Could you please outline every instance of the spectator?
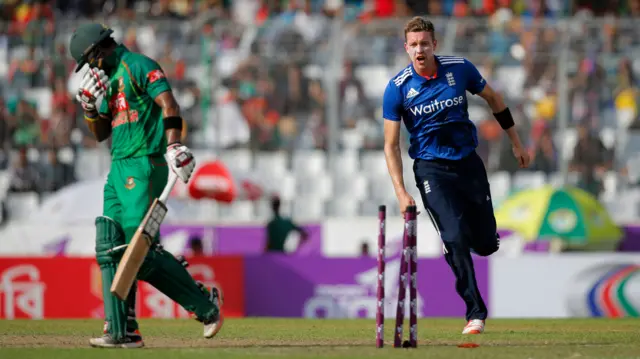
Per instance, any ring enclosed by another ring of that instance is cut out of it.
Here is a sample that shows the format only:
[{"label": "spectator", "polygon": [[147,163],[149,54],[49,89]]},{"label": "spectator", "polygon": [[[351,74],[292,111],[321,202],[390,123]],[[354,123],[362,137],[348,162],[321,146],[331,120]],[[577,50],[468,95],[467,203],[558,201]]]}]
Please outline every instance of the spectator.
[{"label": "spectator", "polygon": [[628,58],[625,58],[620,61],[617,74],[617,85],[614,91],[617,125],[619,128],[625,130],[638,125],[638,108],[637,99],[639,94],[635,78],[632,67],[631,62]]},{"label": "spectator", "polygon": [[53,11],[49,0],[29,0],[24,1],[24,5],[28,7],[24,21],[21,27],[24,43],[32,48],[37,47],[45,49],[49,49],[55,31]]},{"label": "spectator", "polygon": [[189,251],[188,256],[191,257],[197,257],[204,256],[202,237],[198,235],[193,235],[188,239]]},{"label": "spectator", "polygon": [[75,181],[75,176],[73,167],[59,162],[58,159],[58,154],[55,148],[50,148],[47,152],[48,163],[45,164],[42,172],[41,183],[41,189],[45,192],[54,192]]},{"label": "spectator", "polygon": [[293,223],[293,221],[289,218],[281,216],[280,211],[281,203],[279,197],[273,197],[271,201],[271,205],[273,213],[273,218],[268,223],[266,227],[267,236],[265,248],[266,252],[284,253],[285,244],[291,232],[294,231],[298,232],[301,236],[299,246],[303,244],[308,238],[308,233],[301,227]]},{"label": "spectator", "polygon": [[363,241],[361,245],[360,255],[363,257],[368,257],[371,255],[369,245],[366,241]]},{"label": "spectator", "polygon": [[364,117],[374,117],[369,108],[368,100],[365,94],[362,82],[356,77],[354,72],[353,63],[347,62],[344,67],[344,75],[340,82],[340,100],[342,120],[342,125],[348,128],[355,128],[358,119]]},{"label": "spectator", "polygon": [[29,162],[27,155],[27,147],[21,147],[18,152],[17,162],[12,167],[11,171],[12,171],[9,190],[11,192],[17,193],[30,192],[39,192],[38,185],[38,180],[40,176],[37,169],[33,164]]},{"label": "spectator", "polygon": [[606,149],[600,138],[592,133],[587,125],[583,124],[577,125],[578,135],[578,140],[574,149],[574,156],[570,164],[570,170],[579,173],[579,179],[578,186],[595,196],[599,195],[602,189],[601,175],[612,168],[612,157],[610,151]]},{"label": "spectator", "polygon": [[543,122],[539,122],[541,127],[537,129],[534,126],[534,132],[535,134],[532,139],[532,145],[530,150],[532,163],[531,170],[544,172],[547,176],[548,175],[558,170],[558,153],[553,140],[551,129]]},{"label": "spectator", "polygon": [[35,102],[31,102],[23,97],[18,97],[9,102],[9,113],[13,118],[15,129],[13,133],[13,144],[19,146],[26,146],[37,145],[40,138],[40,118],[37,111]]},{"label": "spectator", "polygon": [[14,59],[10,66],[8,79],[10,84],[16,89],[21,91],[36,87],[40,87],[44,86],[46,82],[43,74],[44,62],[36,58],[36,47],[30,46],[26,58],[18,58]]},{"label": "spectator", "polygon": [[0,95],[0,169],[4,169],[8,165],[9,151],[12,146],[12,142],[13,134],[15,127],[12,116],[10,115],[7,107],[3,97]]},{"label": "spectator", "polygon": [[308,121],[305,128],[311,138],[310,144],[315,149],[321,149],[326,148],[326,137],[327,133],[326,114],[325,108],[326,104],[326,96],[319,80],[314,80],[308,83],[310,84],[308,89],[310,97],[311,111]]},{"label": "spectator", "polygon": [[60,79],[65,85],[69,74],[73,67],[72,61],[69,58],[67,52],[68,51],[64,43],[58,43],[56,46],[56,50],[48,61],[49,73],[49,80],[51,84],[56,84]]}]

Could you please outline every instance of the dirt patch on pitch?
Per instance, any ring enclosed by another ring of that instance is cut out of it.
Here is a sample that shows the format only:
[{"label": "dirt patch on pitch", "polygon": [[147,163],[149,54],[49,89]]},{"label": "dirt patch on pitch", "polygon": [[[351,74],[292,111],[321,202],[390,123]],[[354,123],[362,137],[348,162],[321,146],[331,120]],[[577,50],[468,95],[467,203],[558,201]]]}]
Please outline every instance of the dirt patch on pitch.
[{"label": "dirt patch on pitch", "polygon": [[[332,348],[371,347],[371,340],[342,340],[338,339],[324,340],[300,340],[290,341],[279,339],[268,340],[251,338],[217,338],[209,341],[203,338],[194,339],[178,338],[155,337],[145,339],[146,348],[153,349],[179,349],[192,348],[196,349],[215,348],[270,348],[275,349],[298,348]],[[89,347],[89,337],[73,336],[27,335],[1,335],[0,340],[0,348],[82,348]],[[479,344],[483,346],[524,347],[539,346],[591,346],[583,342],[550,344],[531,341],[512,343],[505,341],[487,341]],[[454,340],[424,340],[418,345],[439,347],[446,346],[455,346],[461,342]],[[388,342],[384,345],[392,348],[392,343]]]},{"label": "dirt patch on pitch", "polygon": [[[293,342],[282,340],[263,340],[248,338],[219,338],[211,340],[201,339],[157,338],[145,338],[145,346],[148,348],[174,348],[178,349],[183,348],[249,348],[253,347],[260,348],[315,347],[338,347],[371,346],[370,341],[326,340],[297,340]],[[0,337],[0,348],[70,348],[89,347],[89,337],[28,335],[5,335]]]},{"label": "dirt patch on pitch", "polygon": [[247,338],[232,339],[228,338],[221,338],[210,340],[203,339],[189,340],[179,340],[173,339],[171,340],[157,339],[149,339],[145,340],[146,346],[152,348],[182,348],[186,347],[197,348],[253,348],[277,348],[300,347],[342,347],[365,346],[371,346],[371,341],[326,340],[301,340],[289,341],[280,339],[276,340],[253,339]]},{"label": "dirt patch on pitch", "polygon": [[0,337],[0,347],[7,348],[74,348],[82,346],[88,346],[88,338],[83,338],[68,336],[23,335],[4,335]]}]

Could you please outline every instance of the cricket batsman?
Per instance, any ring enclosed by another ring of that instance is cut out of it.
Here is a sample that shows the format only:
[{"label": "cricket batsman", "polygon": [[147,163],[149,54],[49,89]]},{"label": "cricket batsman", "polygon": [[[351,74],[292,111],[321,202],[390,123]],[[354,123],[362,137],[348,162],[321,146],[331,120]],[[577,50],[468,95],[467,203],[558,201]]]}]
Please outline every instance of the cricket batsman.
[{"label": "cricket batsman", "polygon": [[471,252],[481,256],[488,256],[500,249],[488,180],[484,164],[475,150],[478,144],[476,129],[468,117],[466,92],[482,97],[488,104],[498,122],[510,138],[514,155],[521,168],[528,167],[530,159],[516,132],[512,115],[500,96],[488,85],[474,65],[463,57],[434,55],[438,45],[432,22],[416,16],[406,24],[404,47],[412,62],[389,81],[383,97],[384,149],[387,166],[402,213],[410,205],[415,205],[415,201],[405,189],[399,140],[401,119],[410,134],[409,154],[413,161],[413,171],[426,211],[443,242],[444,256],[456,278],[455,289],[466,304],[466,324],[462,334],[479,334],[484,332],[487,309],[477,285]]},{"label": "cricket batsman", "polygon": [[[132,52],[111,37],[113,30],[101,24],[88,24],[77,27],[70,41],[70,53],[77,63],[76,73],[87,63],[89,68],[83,78],[76,97],[83,107],[86,124],[99,142],[112,138],[111,155],[112,163],[104,188],[103,215],[96,218],[96,258],[101,271],[105,317],[104,336],[89,340],[92,347],[137,348],[144,346],[135,317],[135,285],[131,290],[126,302],[112,295],[110,290],[121,256],[144,217],[153,200],[160,195],[167,183],[169,171],[173,171],[186,184],[195,168],[195,161],[190,150],[180,142],[183,123],[178,105],[163,71],[155,61],[141,54]],[[159,245],[159,235],[157,235],[136,278],[149,283],[190,312],[204,325],[204,338],[213,338],[224,324],[220,309],[222,296],[217,288],[207,289],[196,283],[182,263]],[[98,108],[95,100],[102,96],[103,100]]]}]

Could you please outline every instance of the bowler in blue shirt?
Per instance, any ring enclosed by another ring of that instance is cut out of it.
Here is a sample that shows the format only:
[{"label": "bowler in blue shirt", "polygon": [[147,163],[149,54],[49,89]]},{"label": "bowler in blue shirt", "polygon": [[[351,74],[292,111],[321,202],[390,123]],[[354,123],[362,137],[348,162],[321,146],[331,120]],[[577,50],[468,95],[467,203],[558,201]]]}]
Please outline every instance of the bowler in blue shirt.
[{"label": "bowler in blue shirt", "polygon": [[488,310],[477,287],[471,252],[481,256],[487,256],[497,251],[499,244],[489,185],[484,164],[476,152],[478,141],[476,128],[469,118],[467,92],[482,97],[492,110],[494,116],[511,140],[514,154],[521,168],[528,167],[530,159],[515,130],[513,117],[501,97],[489,86],[473,64],[463,57],[435,55],[437,44],[432,23],[420,17],[415,17],[408,22],[405,28],[405,49],[411,60],[410,64],[390,80],[385,91],[383,101],[384,133],[385,143],[384,148],[387,165],[402,212],[410,205],[415,205],[415,201],[405,189],[402,168],[402,159],[399,143],[401,121],[405,124],[410,136],[409,154],[413,161],[413,171],[426,211],[444,243],[444,257],[456,276],[456,290],[466,304],[466,325],[462,334],[478,334],[483,333]]}]

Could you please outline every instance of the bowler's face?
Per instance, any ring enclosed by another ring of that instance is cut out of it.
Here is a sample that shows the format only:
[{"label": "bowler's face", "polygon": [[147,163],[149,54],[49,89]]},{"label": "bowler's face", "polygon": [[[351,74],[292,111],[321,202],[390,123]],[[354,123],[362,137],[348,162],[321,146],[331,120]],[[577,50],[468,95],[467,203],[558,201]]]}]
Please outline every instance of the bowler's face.
[{"label": "bowler's face", "polygon": [[405,49],[416,69],[425,67],[428,62],[433,60],[434,53],[437,46],[437,41],[433,39],[432,33],[424,31],[420,32],[409,32],[406,36]]}]

